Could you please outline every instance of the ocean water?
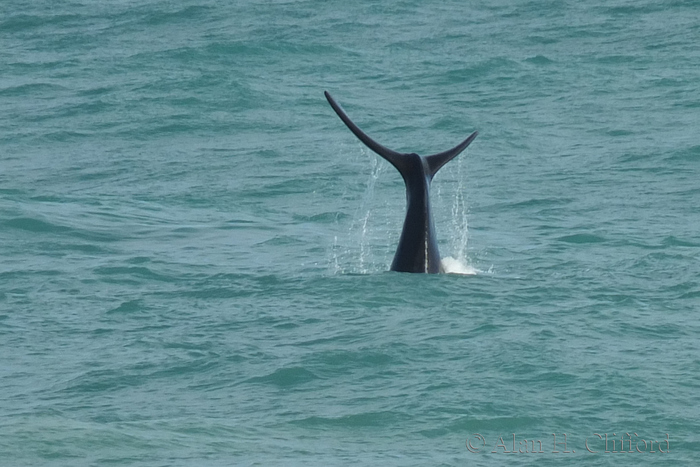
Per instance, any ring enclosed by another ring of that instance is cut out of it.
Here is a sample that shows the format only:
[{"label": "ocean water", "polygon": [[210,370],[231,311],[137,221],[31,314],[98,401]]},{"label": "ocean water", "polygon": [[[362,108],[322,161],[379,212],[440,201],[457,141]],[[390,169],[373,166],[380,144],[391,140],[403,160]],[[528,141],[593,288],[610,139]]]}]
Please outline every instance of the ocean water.
[{"label": "ocean water", "polygon": [[[585,466],[696,465],[700,456],[700,47],[700,4],[695,1],[364,1],[35,1],[2,0],[0,10],[0,464],[10,466],[463,466]],[[328,89],[362,128],[388,148],[425,154],[446,150],[478,129],[476,142],[435,176],[432,195],[441,252],[454,268],[471,274],[414,275],[388,272],[405,210],[404,184],[396,171],[355,139],[324,100]]]}]

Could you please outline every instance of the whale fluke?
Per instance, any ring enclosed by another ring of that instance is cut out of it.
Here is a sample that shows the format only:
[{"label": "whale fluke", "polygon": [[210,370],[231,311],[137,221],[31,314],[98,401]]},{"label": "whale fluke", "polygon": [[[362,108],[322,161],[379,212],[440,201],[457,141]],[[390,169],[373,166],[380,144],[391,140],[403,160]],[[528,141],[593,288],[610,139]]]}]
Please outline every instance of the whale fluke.
[{"label": "whale fluke", "polygon": [[337,114],[346,125],[356,136],[361,141],[370,149],[394,165],[401,173],[403,164],[401,162],[404,155],[385,147],[374,140],[365,133],[351,120],[340,106],[327,91],[324,91],[325,96],[331,106]]},{"label": "whale fluke", "polygon": [[436,174],[441,167],[465,150],[478,135],[478,131],[474,131],[471,135],[460,144],[449,150],[437,154],[431,155],[426,157],[431,173],[431,178]]}]

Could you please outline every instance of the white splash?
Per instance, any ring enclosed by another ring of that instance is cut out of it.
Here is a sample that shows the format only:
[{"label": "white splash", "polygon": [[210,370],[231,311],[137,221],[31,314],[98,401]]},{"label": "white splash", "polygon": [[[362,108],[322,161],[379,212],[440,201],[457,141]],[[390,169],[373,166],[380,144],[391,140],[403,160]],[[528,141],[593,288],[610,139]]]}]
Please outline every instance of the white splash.
[{"label": "white splash", "polygon": [[[475,275],[481,272],[469,264],[468,254],[468,241],[469,237],[468,224],[468,206],[465,194],[465,176],[463,168],[463,157],[458,157],[455,164],[446,166],[443,174],[447,179],[444,184],[438,184],[437,196],[438,204],[444,207],[446,202],[450,204],[449,215],[450,223],[444,226],[449,241],[447,251],[453,255],[441,258],[441,272],[449,274],[470,275]],[[452,187],[452,190],[448,189],[446,195],[447,199],[443,199],[443,192],[440,186]]]},{"label": "white splash", "polygon": [[[377,226],[377,220],[383,218],[382,213],[378,216],[378,208],[375,198],[375,185],[388,164],[382,164],[378,156],[362,147],[358,141],[361,150],[357,153],[353,152],[353,157],[363,156],[362,166],[367,167],[369,161],[369,172],[359,206],[355,211],[349,226],[339,235],[334,235],[328,258],[328,264],[331,274],[370,274],[376,272],[383,271],[387,268],[384,263],[379,262],[378,256],[377,237],[381,231]],[[335,225],[339,225],[337,215]]]},{"label": "white splash", "polygon": [[476,275],[478,272],[478,270],[459,259],[447,256],[447,257],[441,258],[441,266],[442,272],[449,274],[470,275]]},{"label": "white splash", "polygon": [[453,198],[451,213],[452,225],[451,234],[451,248],[460,262],[466,263],[468,242],[468,206],[464,195],[465,189],[463,171],[463,158],[458,158],[457,163],[457,188]]},{"label": "white splash", "polygon": [[[384,166],[380,162],[378,156],[369,152],[362,148],[362,153],[366,155],[370,162],[371,172],[366,187],[360,211],[364,213],[359,220],[360,228],[360,246],[359,271],[364,274],[369,273],[374,262],[373,253],[370,240],[370,220],[373,213],[372,204],[376,183],[383,171]],[[351,230],[358,230],[356,221],[353,221],[353,225],[351,226]]]}]

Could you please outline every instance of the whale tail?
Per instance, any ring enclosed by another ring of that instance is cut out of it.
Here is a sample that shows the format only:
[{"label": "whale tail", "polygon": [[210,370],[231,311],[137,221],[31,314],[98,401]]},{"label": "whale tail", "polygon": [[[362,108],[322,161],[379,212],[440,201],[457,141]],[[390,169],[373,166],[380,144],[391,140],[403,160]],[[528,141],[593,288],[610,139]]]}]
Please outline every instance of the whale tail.
[{"label": "whale tail", "polygon": [[[361,130],[348,116],[340,106],[327,91],[324,91],[325,96],[331,106],[340,118],[355,135],[361,141],[369,148],[392,164],[403,176],[404,180],[408,180],[409,173],[412,169],[413,165],[407,162],[407,157],[409,154],[400,153],[384,146],[374,140]],[[427,172],[426,174],[431,181],[435,174],[448,162],[458,155],[470,145],[479,133],[475,131],[466,139],[456,146],[446,151],[424,157],[427,163]]]},{"label": "whale tail", "polygon": [[422,273],[439,273],[442,268],[430,206],[429,191],[431,180],[440,168],[463,151],[477,137],[477,132],[472,133],[468,138],[450,150],[428,156],[421,156],[411,153],[402,154],[380,144],[363,132],[326,91],[325,96],[333,109],[350,130],[368,147],[392,164],[402,174],[406,187],[407,203],[406,216],[394,259],[391,265],[391,271]]}]

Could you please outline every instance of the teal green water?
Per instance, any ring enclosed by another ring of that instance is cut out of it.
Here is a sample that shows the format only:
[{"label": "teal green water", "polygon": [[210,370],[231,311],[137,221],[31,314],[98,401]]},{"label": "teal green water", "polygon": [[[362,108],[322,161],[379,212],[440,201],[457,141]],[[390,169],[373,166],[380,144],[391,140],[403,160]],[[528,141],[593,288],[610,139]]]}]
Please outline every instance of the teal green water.
[{"label": "teal green water", "polygon": [[[700,455],[700,139],[700,27],[697,1],[474,1],[470,2],[206,1],[23,2],[6,0],[0,4],[0,461],[1,465],[278,466],[549,466],[696,465]],[[446,150],[477,129],[481,136],[434,179],[432,192],[441,251],[476,274],[415,275],[387,272],[401,229],[406,200],[400,174],[357,142],[324,100],[327,88],[367,133],[392,149],[426,154]]]}]

